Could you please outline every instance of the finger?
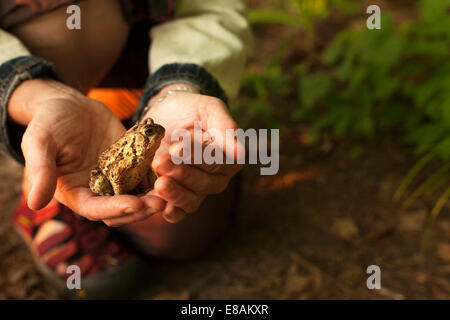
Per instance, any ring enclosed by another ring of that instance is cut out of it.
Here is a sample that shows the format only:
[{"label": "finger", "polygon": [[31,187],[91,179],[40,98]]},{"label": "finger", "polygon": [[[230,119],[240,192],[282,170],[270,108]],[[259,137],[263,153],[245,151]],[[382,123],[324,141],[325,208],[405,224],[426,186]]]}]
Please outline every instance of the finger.
[{"label": "finger", "polygon": [[164,210],[167,203],[165,200],[158,196],[154,190],[151,191],[145,195],[140,197],[140,198],[148,209],[152,209],[156,212],[161,212]]},{"label": "finger", "polygon": [[[97,221],[129,215],[141,211],[145,208],[145,203],[139,198],[135,196],[129,195],[101,196],[95,195],[89,188],[83,187],[79,187],[67,190],[64,190],[63,187],[58,187],[57,198],[58,200],[80,215],[85,217],[90,220]],[[59,180],[57,184],[62,185]]]},{"label": "finger", "polygon": [[185,212],[181,209],[174,206],[170,204],[168,204],[162,214],[162,216],[167,222],[172,223],[176,223],[180,221],[186,216],[186,212]]},{"label": "finger", "polygon": [[[245,159],[245,149],[242,144],[232,132],[227,132],[212,128],[206,132],[202,132],[195,134],[191,129],[190,136],[185,137],[182,141],[175,142],[171,144],[168,151],[170,154],[173,162],[189,164],[209,173],[221,173],[230,177],[237,173],[241,169]],[[231,150],[227,155],[226,150]]]},{"label": "finger", "polygon": [[39,130],[34,123],[30,123],[23,137],[21,145],[25,160],[25,174],[30,183],[31,187],[28,197],[28,206],[33,210],[39,210],[46,206],[51,200],[55,192],[57,179],[56,172],[56,148],[53,144],[51,139],[43,130]]},{"label": "finger", "polygon": [[145,204],[145,209],[136,213],[133,213],[128,215],[115,218],[108,219],[102,220],[105,224],[111,227],[116,227],[144,220],[152,216],[157,212],[161,212],[165,209],[166,203],[163,199],[154,195],[147,195],[140,198]]},{"label": "finger", "polygon": [[187,213],[192,213],[196,211],[200,205],[204,198],[204,196],[200,196],[195,194],[191,191],[185,188],[179,184],[171,178],[166,176],[161,176],[156,180],[155,184],[154,189],[162,198],[166,200],[171,204],[182,209]]},{"label": "finger", "polygon": [[187,165],[175,165],[172,161],[170,155],[166,154],[153,160],[152,166],[158,174],[170,177],[186,188],[198,195],[218,194],[222,192],[226,187],[229,181],[227,176],[220,174],[210,174],[195,167]]},{"label": "finger", "polygon": [[245,149],[243,143],[237,139],[236,132],[239,128],[237,124],[232,117],[226,105],[219,99],[211,98],[212,99],[211,103],[204,105],[200,105],[199,113],[202,119],[202,122],[206,122],[206,127],[204,128],[211,137],[213,142],[219,144],[228,159],[236,161],[238,159],[242,160],[245,155]]},{"label": "finger", "polygon": [[245,149],[241,141],[236,138],[240,135],[234,133],[234,129],[225,129],[209,128],[205,134],[207,141],[203,146],[203,163],[199,165],[194,163],[194,165],[202,169],[210,172],[221,173],[232,176],[242,168],[242,165],[245,161]]},{"label": "finger", "polygon": [[157,211],[151,208],[136,213],[121,217],[109,219],[104,219],[103,221],[107,226],[112,227],[117,227],[125,225],[136,222],[145,220],[154,215]]},{"label": "finger", "polygon": [[172,143],[166,149],[164,153],[170,153],[172,159],[174,163],[178,164],[182,163],[187,164],[194,164],[205,171],[213,173],[217,171],[218,164],[223,163],[223,153],[222,149],[218,150],[217,153],[213,151],[221,161],[210,162],[204,163],[204,150],[207,145],[213,146],[211,145],[212,139],[211,135],[203,131],[203,125],[200,121],[186,127],[190,129],[178,129],[172,134],[171,141]]}]

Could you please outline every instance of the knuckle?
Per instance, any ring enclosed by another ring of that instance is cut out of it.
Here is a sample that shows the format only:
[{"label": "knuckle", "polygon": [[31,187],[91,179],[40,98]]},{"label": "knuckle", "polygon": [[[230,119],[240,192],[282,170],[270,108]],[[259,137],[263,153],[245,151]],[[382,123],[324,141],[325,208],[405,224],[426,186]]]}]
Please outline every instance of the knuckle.
[{"label": "knuckle", "polygon": [[223,107],[227,108],[226,107],[225,103],[219,98],[211,96],[209,96],[208,99],[209,99],[208,103],[213,105],[217,105]]}]

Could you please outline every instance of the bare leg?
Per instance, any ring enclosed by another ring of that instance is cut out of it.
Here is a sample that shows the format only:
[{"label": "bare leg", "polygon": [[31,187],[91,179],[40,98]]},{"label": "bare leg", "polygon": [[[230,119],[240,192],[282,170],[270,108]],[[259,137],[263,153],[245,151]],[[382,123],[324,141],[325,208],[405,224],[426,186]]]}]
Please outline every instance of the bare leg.
[{"label": "bare leg", "polygon": [[[208,196],[200,207],[198,211],[185,217],[181,222],[174,224],[166,222],[159,213],[144,221],[121,227],[118,229],[128,237],[138,250],[147,255],[162,258],[178,260],[192,258],[201,254],[211,247],[227,229],[230,225],[232,218],[237,191],[239,187],[239,177],[235,177],[231,181],[228,187],[223,193],[216,195]],[[26,198],[29,191],[30,186],[27,180],[23,178],[23,192]],[[54,198],[49,205],[56,203]]]},{"label": "bare leg", "polygon": [[214,243],[228,228],[232,219],[232,214],[236,191],[238,184],[237,178],[233,178],[228,187],[222,194],[218,195],[208,196],[201,206],[198,211],[185,217],[181,222],[174,224],[166,222],[159,213],[144,221],[121,227],[120,230],[126,234],[142,253],[156,257],[171,259],[188,259],[198,256],[211,247]]}]

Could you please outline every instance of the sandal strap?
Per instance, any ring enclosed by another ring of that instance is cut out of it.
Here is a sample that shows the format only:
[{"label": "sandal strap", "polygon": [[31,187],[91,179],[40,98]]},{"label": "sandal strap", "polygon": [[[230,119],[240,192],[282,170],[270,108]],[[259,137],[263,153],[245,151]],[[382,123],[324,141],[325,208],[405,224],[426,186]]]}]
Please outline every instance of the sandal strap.
[{"label": "sandal strap", "polygon": [[72,256],[76,254],[78,250],[77,244],[75,242],[71,241],[71,242],[65,244],[58,248],[55,253],[54,253],[45,261],[47,265],[50,269],[55,270],[58,264],[69,260]]},{"label": "sandal strap", "polygon": [[63,230],[50,236],[40,243],[37,247],[37,252],[39,256],[41,256],[59,244],[63,243],[66,240],[73,234],[71,230],[67,225]]},{"label": "sandal strap", "polygon": [[56,204],[48,206],[43,210],[35,211],[29,209],[25,201],[22,202],[14,213],[12,221],[14,225],[22,234],[33,242],[34,237],[44,223],[53,220],[58,221],[64,224],[64,228],[47,237],[40,243],[36,247],[37,254],[43,261],[47,267],[54,271],[60,263],[75,264],[79,266],[82,275],[93,274],[108,267],[110,265],[116,264],[120,260],[132,255],[118,240],[112,230],[106,226],[101,222],[90,221],[77,215],[68,208],[61,204]]}]

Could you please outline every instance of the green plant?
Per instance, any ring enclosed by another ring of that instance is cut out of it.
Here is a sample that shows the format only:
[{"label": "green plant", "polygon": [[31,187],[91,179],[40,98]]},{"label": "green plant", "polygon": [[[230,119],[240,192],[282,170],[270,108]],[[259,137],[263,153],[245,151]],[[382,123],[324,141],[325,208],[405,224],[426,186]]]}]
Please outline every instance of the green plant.
[{"label": "green plant", "polygon": [[357,7],[356,2],[347,0],[274,0],[264,7],[260,8],[254,8],[249,10],[249,19],[252,24],[277,24],[290,26],[296,28],[301,28],[306,31],[307,41],[311,43],[314,37],[314,31],[313,24],[316,19],[326,17],[330,12],[332,8],[336,8],[346,12],[353,12]]},{"label": "green plant", "polygon": [[263,24],[277,24],[290,27],[294,32],[284,38],[276,49],[263,70],[253,71],[247,70],[244,75],[241,88],[244,93],[232,108],[232,113],[241,119],[241,125],[246,127],[258,120],[264,121],[265,126],[278,128],[283,127],[283,115],[278,106],[274,105],[273,100],[282,100],[292,93],[293,89],[292,82],[295,81],[293,72],[287,73],[281,68],[280,59],[284,52],[289,49],[292,43],[298,36],[299,29],[306,30],[305,42],[310,45],[313,43],[314,34],[313,23],[315,19],[326,17],[333,8],[338,8],[346,12],[353,12],[356,8],[355,1],[345,0],[273,0],[263,7],[250,9],[248,14],[250,22],[254,25]]},{"label": "green plant", "polygon": [[[407,113],[407,105],[401,100],[397,100],[398,90],[402,80],[398,76],[394,76],[397,70],[403,43],[403,39],[393,32],[393,25],[389,19],[385,18],[382,24],[384,28],[380,31],[358,30],[345,30],[339,33],[323,54],[321,60],[323,67],[322,71],[312,72],[302,67],[298,67],[298,75],[299,95],[301,108],[296,111],[294,115],[297,119],[311,119],[314,124],[313,129],[316,134],[325,129],[330,129],[337,136],[349,135],[370,137],[381,127],[397,122]],[[317,117],[318,112],[321,116]],[[395,98],[396,102],[392,103]]]},{"label": "green plant", "polygon": [[[250,118],[262,118],[270,126],[281,126],[286,115],[280,115],[280,109],[273,105],[273,97],[282,98],[298,94],[298,105],[287,118],[299,121],[306,121],[312,125],[310,134],[312,142],[325,134],[340,137],[348,136],[361,140],[375,137],[381,134],[400,134],[399,138],[412,147],[419,160],[407,175],[395,194],[394,199],[403,199],[403,206],[408,207],[419,197],[429,194],[438,194],[438,199],[431,211],[425,227],[423,242],[424,249],[431,226],[450,198],[450,63],[449,55],[450,32],[450,0],[417,0],[418,19],[396,25],[387,12],[382,13],[382,30],[369,30],[363,26],[359,29],[352,28],[341,30],[320,56],[320,63],[309,68],[303,65],[296,66],[287,72],[280,67],[280,50],[291,42],[287,38],[265,69],[259,72],[247,72],[243,86],[247,96],[235,110],[241,112],[245,110]],[[306,31],[306,48],[312,49],[315,37],[313,25],[315,19],[326,17],[333,7],[352,12],[355,8],[355,2],[348,0],[283,0],[270,2],[266,8],[250,10],[250,20],[255,24],[281,24],[297,31],[301,28]],[[357,149],[352,154],[357,157],[362,151]],[[429,173],[440,162],[440,167]]]},{"label": "green plant", "polygon": [[319,136],[324,132],[328,131],[339,137],[347,135],[363,138],[369,138],[395,128],[401,129],[404,141],[413,146],[416,154],[424,156],[409,173],[395,195],[396,200],[402,198],[420,173],[434,160],[440,160],[444,165],[412,192],[405,202],[408,206],[417,197],[429,192],[443,191],[431,213],[428,225],[435,219],[450,197],[449,183],[450,179],[450,62],[449,55],[450,33],[450,1],[434,0],[421,0],[418,5],[419,19],[397,27],[387,15],[383,13],[382,30],[345,30],[340,32],[327,48],[321,58],[322,67],[314,72],[303,67],[297,69],[300,108],[292,115],[297,119],[309,120],[313,125],[313,134]]},{"label": "green plant", "polygon": [[291,76],[283,73],[277,59],[273,59],[273,61],[266,66],[262,73],[247,71],[244,76],[242,82],[242,86],[245,93],[237,103],[233,105],[232,112],[235,117],[241,119],[240,125],[244,127],[250,126],[250,123],[254,123],[256,119],[262,119],[267,127],[274,128],[278,128],[282,127],[281,115],[277,110],[271,100],[274,96],[281,98],[286,97],[291,91]]}]

